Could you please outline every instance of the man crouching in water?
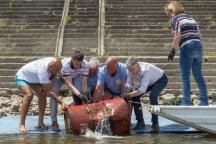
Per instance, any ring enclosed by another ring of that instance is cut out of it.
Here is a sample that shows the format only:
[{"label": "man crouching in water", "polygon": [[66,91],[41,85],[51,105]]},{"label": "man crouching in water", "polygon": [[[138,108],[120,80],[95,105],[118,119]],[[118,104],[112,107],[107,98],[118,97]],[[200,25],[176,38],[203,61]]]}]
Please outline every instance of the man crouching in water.
[{"label": "man crouching in water", "polygon": [[21,114],[19,128],[20,132],[25,133],[29,132],[25,125],[25,122],[26,116],[28,112],[30,104],[33,98],[33,94],[32,89],[38,97],[39,99],[39,112],[38,127],[43,129],[47,129],[47,127],[44,123],[43,120],[46,107],[46,96],[48,95],[54,98],[57,102],[61,104],[62,109],[66,109],[66,105],[63,102],[52,90],[51,86],[49,82],[51,77],[58,74],[60,71],[62,67],[62,65],[61,61],[54,59],[56,58],[45,58],[34,61],[29,63],[25,65],[19,70],[18,71],[15,76],[16,84],[21,91],[22,91],[24,95],[24,99],[21,108]]}]

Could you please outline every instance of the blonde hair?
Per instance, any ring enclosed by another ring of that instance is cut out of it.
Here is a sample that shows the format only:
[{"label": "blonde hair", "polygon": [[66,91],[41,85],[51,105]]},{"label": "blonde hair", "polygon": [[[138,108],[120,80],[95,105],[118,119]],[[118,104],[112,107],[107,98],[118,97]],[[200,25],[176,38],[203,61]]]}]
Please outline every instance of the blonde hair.
[{"label": "blonde hair", "polygon": [[165,12],[168,14],[172,14],[177,15],[182,13],[186,10],[184,8],[179,2],[175,1],[171,1],[171,2],[164,6]]}]

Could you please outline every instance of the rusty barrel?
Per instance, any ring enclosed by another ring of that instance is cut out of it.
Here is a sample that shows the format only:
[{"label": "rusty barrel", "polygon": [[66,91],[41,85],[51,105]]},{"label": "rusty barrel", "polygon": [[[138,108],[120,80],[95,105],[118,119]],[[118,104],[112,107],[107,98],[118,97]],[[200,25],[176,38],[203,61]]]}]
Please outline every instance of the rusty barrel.
[{"label": "rusty barrel", "polygon": [[69,133],[78,134],[76,135],[84,134],[86,129],[86,128],[90,128],[93,131],[95,131],[97,125],[100,120],[105,117],[109,117],[111,121],[111,126],[113,135],[128,135],[130,132],[130,125],[128,109],[127,105],[124,99],[122,98],[116,98],[108,100],[102,101],[98,103],[88,104],[73,106],[69,106],[67,110],[67,112],[65,112],[65,121],[66,131]]}]

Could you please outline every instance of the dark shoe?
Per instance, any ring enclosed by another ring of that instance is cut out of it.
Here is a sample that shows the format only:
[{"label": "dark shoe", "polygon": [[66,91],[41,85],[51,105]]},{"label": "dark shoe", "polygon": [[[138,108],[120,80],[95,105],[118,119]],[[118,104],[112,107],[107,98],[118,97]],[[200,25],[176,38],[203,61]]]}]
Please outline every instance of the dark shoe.
[{"label": "dark shoe", "polygon": [[137,122],[136,126],[132,129],[135,130],[136,130],[145,128],[145,124],[144,121],[140,121],[141,122]]},{"label": "dark shoe", "polygon": [[200,101],[199,106],[208,106],[209,105],[208,101]]},{"label": "dark shoe", "polygon": [[149,131],[149,132],[153,133],[157,133],[159,130],[159,123],[157,122],[158,123],[153,123]]},{"label": "dark shoe", "polygon": [[57,132],[61,131],[60,130],[57,122],[55,120],[53,123],[52,121],[52,126],[51,127],[52,131]]}]

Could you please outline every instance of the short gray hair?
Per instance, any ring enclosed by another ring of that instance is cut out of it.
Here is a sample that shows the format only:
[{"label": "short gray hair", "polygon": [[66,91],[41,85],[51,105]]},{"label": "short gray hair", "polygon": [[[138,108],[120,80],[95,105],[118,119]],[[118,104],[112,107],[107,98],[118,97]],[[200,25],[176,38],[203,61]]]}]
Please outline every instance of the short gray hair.
[{"label": "short gray hair", "polygon": [[89,68],[94,68],[98,67],[100,63],[98,59],[95,57],[93,57],[89,59]]},{"label": "short gray hair", "polygon": [[132,57],[131,57],[127,59],[126,63],[126,67],[129,68],[132,66],[133,66],[138,63],[138,60],[136,58]]}]

